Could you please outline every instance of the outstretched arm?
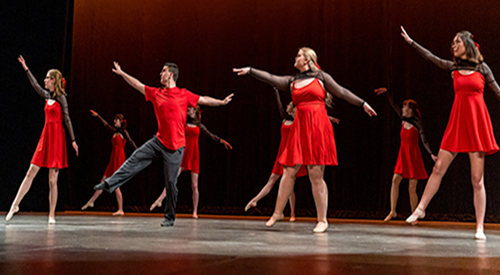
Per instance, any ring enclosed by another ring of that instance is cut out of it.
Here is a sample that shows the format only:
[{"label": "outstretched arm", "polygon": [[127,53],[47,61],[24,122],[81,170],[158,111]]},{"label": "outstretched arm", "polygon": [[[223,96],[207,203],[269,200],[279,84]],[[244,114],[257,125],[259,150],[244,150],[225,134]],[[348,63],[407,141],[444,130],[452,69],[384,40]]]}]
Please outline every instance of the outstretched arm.
[{"label": "outstretched arm", "polygon": [[131,138],[127,130],[125,129],[123,129],[122,132],[124,135],[124,136],[126,139],[130,144],[131,145],[136,149],[137,149],[137,147],[135,143]]},{"label": "outstretched arm", "polygon": [[230,102],[232,101],[232,97],[234,96],[234,93],[233,93],[229,95],[224,99],[222,100],[217,99],[207,96],[200,96],[198,103],[199,105],[212,106],[221,106],[226,105]]},{"label": "outstretched arm", "polygon": [[394,98],[393,98],[391,93],[387,92],[387,89],[383,87],[381,88],[375,89],[375,93],[378,95],[385,93],[386,94],[390,104],[401,119],[402,117],[402,113],[400,107],[395,103]]},{"label": "outstretched arm", "polygon": [[291,76],[281,76],[273,75],[265,71],[260,70],[250,67],[245,67],[243,68],[233,68],[233,72],[237,73],[238,76],[249,74],[255,78],[261,81],[269,84],[283,91],[289,91],[289,87],[291,78]]},{"label": "outstretched arm", "polygon": [[226,141],[222,139],[216,135],[211,133],[201,122],[195,120],[194,122],[200,129],[203,133],[213,140],[220,143],[224,145],[227,150],[232,150],[232,146]]},{"label": "outstretched arm", "polygon": [[105,120],[96,112],[92,110],[90,110],[90,111],[92,115],[92,116],[97,117],[98,117],[105,127],[109,130],[113,132],[116,132],[117,129],[110,125],[109,124],[106,120]]},{"label": "outstretched arm", "polygon": [[30,71],[26,64],[26,62],[22,56],[21,54],[18,58],[18,60],[21,64],[27,75],[32,86],[38,94],[42,97],[46,99],[49,99],[50,97],[50,92],[41,88],[37,81]]},{"label": "outstretched arm", "polygon": [[401,28],[401,35],[406,42],[415,49],[417,50],[417,52],[427,60],[432,62],[442,69],[445,70],[449,71],[453,65],[454,63],[451,61],[439,58],[423,47],[417,43],[412,39],[409,36],[403,27],[402,25]]},{"label": "outstretched arm", "polygon": [[272,88],[274,89],[277,102],[279,112],[283,120],[287,117],[287,114],[284,109],[282,104],[279,92],[277,88],[275,87]]},{"label": "outstretched arm", "polygon": [[114,62],[114,67],[112,70],[114,73],[120,76],[131,86],[138,91],[145,95],[145,85],[135,78],[126,73],[122,70],[120,64],[119,66],[118,62]]}]

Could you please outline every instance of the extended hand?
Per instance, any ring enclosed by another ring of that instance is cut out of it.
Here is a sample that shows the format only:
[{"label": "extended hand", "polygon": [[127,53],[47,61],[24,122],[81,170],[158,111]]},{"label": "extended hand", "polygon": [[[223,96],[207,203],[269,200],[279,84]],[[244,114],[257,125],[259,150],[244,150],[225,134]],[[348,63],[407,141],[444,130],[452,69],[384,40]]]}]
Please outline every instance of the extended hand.
[{"label": "extended hand", "polygon": [[400,26],[401,30],[401,35],[407,43],[411,45],[413,43],[413,39],[411,39],[405,30],[403,26]]},{"label": "extended hand", "polygon": [[78,147],[76,141],[73,141],[72,144],[73,147],[76,152],[76,156],[78,156],[79,150],[78,152]]},{"label": "extended hand", "polygon": [[18,58],[19,63],[20,62],[23,67],[25,71],[29,69],[28,68],[26,64],[25,60],[21,54]]},{"label": "extended hand", "polygon": [[387,89],[383,87],[376,89],[373,91],[378,95],[380,95],[388,91],[387,90]]},{"label": "extended hand", "polygon": [[97,117],[98,115],[98,113],[92,110],[90,110],[90,111],[92,115],[92,116]]},{"label": "extended hand", "polygon": [[372,116],[377,116],[377,114],[373,108],[367,103],[366,102],[363,104],[363,108],[366,113],[371,117]]},{"label": "extended hand", "polygon": [[233,68],[233,72],[237,73],[238,76],[249,74],[250,70],[250,67],[246,67],[242,68]]},{"label": "extended hand", "polygon": [[436,156],[432,154],[431,157],[434,162],[438,161],[437,160],[437,157]]},{"label": "extended hand", "polygon": [[330,121],[333,123],[338,124],[339,124],[340,120],[337,118],[330,116],[328,116]]},{"label": "extended hand", "polygon": [[225,147],[227,150],[231,150],[233,149],[231,145],[226,141],[222,139],[220,139],[220,143],[222,143]]},{"label": "extended hand", "polygon": [[118,62],[114,61],[116,62],[113,62],[114,66],[114,68],[112,68],[112,70],[115,74],[120,75],[121,75],[123,71],[122,71],[121,67]]},{"label": "extended hand", "polygon": [[229,95],[223,100],[222,99],[223,105],[227,105],[230,101],[231,102],[234,95],[234,93],[233,93]]}]

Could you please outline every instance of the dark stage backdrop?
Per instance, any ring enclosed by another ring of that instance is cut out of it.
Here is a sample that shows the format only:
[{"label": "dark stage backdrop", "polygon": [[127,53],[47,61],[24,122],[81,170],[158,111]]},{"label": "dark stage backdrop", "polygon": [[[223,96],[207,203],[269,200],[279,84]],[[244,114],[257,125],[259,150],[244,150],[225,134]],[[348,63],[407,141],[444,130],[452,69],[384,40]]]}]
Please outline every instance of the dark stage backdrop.
[{"label": "dark stage backdrop", "polygon": [[[199,94],[222,98],[234,91],[234,101],[226,107],[204,108],[203,122],[209,130],[230,142],[235,149],[229,152],[206,137],[201,137],[200,213],[242,214],[244,205],[263,187],[269,177],[279,144],[281,123],[271,87],[248,76],[240,78],[231,72],[231,68],[250,65],[277,74],[294,74],[294,57],[299,47],[308,45],[317,51],[320,66],[340,83],[369,102],[380,115],[371,119],[359,108],[337,99],[332,115],[340,118],[340,125],[334,126],[340,166],[326,168],[325,179],[329,189],[329,217],[382,218],[388,213],[391,180],[399,146],[400,120],[390,107],[385,96],[374,96],[373,89],[384,86],[392,90],[398,103],[410,97],[418,101],[425,121],[426,132],[433,151],[437,153],[453,100],[453,89],[450,75],[423,59],[402,40],[398,26],[404,25],[411,37],[441,57],[450,58],[449,46],[456,32],[465,29],[473,32],[490,67],[500,75],[500,53],[494,49],[500,42],[497,35],[500,2],[484,0],[480,6],[464,0],[427,1],[328,1],[324,0],[298,1],[283,0],[267,1],[143,1],[121,1],[75,0],[74,5],[70,87],[70,110],[81,154],[77,159],[70,148],[70,167],[59,179],[65,209],[79,209],[93,194],[92,186],[100,181],[109,159],[111,134],[88,112],[92,107],[110,122],[115,113],[123,113],[127,119],[131,136],[139,146],[153,136],[158,128],[151,104],[144,101],[144,97],[111,72],[112,62],[119,61],[123,69],[147,85],[159,86],[159,71],[166,61],[176,62],[181,67],[178,85]],[[439,191],[427,209],[429,218],[472,221],[474,214],[468,157],[460,154],[450,168]],[[145,211],[163,189],[163,166],[159,158],[122,188],[126,211]],[[30,109],[33,114],[25,117],[38,129],[28,138],[8,135],[13,148],[24,147],[17,153],[22,160],[11,164],[6,198],[9,202],[2,205],[6,210],[14,196],[38,139],[43,122],[41,102],[39,107]],[[487,221],[499,221],[499,186],[500,174],[496,168],[500,163],[499,154],[487,157],[485,179],[488,196]],[[296,187],[298,215],[316,215],[308,178],[299,178]],[[190,176],[186,173],[179,178],[179,212],[191,212]],[[500,132],[499,103],[487,88],[485,95],[495,129]],[[267,216],[272,212],[278,187],[259,203],[259,210]],[[410,210],[405,180],[401,186],[398,212],[409,214]],[[96,209],[104,210],[114,208],[116,204],[114,196],[104,195],[96,201]],[[26,85],[22,70],[18,70],[16,80],[22,81],[30,102],[40,101]],[[48,67],[40,63],[35,74],[41,80]],[[433,164],[429,156],[424,152],[424,160],[429,174]],[[283,103],[290,101],[290,94],[282,92]],[[421,180],[418,189],[420,197],[426,182]],[[55,26],[64,28],[64,19]],[[62,51],[52,61],[65,56]],[[27,112],[24,105],[19,105],[20,111]],[[127,156],[133,149],[126,147]]]}]

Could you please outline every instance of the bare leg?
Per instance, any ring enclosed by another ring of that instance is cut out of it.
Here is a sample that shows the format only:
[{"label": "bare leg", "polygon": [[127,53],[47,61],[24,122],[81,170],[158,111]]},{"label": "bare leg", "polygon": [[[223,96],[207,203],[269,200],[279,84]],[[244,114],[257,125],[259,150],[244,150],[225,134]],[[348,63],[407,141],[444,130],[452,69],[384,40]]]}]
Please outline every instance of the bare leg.
[{"label": "bare leg", "polygon": [[[94,206],[94,203],[98,197],[102,194],[103,190],[96,190],[93,195],[87,203],[83,206],[82,206],[81,210],[85,210],[90,207],[91,208],[95,207]],[[105,176],[104,175],[100,182],[104,182],[107,177]]]},{"label": "bare leg", "polygon": [[122,216],[124,215],[123,206],[123,197],[119,187],[115,190],[116,196],[116,197],[118,205],[118,211],[113,213],[112,215],[115,216]]},{"label": "bare leg", "polygon": [[40,168],[40,167],[37,166],[33,164],[31,164],[24,179],[23,180],[16,196],[12,204],[9,212],[6,217],[6,221],[9,221],[11,219],[13,215],[19,211],[19,205],[23,198],[29,190],[31,186],[33,180]]},{"label": "bare leg", "polygon": [[317,213],[318,223],[312,231],[316,233],[321,233],[325,231],[328,227],[327,217],[328,201],[328,190],[325,182],[323,178],[324,174],[325,166],[323,165],[308,165],[308,172],[312,187],[313,197],[314,197]]},{"label": "bare leg", "polygon": [[387,217],[384,220],[384,222],[389,222],[393,217],[394,219],[397,215],[396,209],[399,193],[399,187],[400,183],[403,178],[402,175],[398,174],[394,174],[393,176],[391,190],[391,210]]},{"label": "bare leg", "polygon": [[440,150],[432,173],[428,180],[427,184],[425,188],[424,193],[416,209],[413,213],[405,222],[412,223],[425,215],[425,210],[431,200],[438,190],[440,186],[442,179],[454,158],[456,157],[457,153],[452,152],[444,150]]},{"label": "bare leg", "polygon": [[57,183],[59,171],[59,169],[55,168],[50,168],[49,171],[49,223],[55,223],[55,212],[58,196],[58,190]]},{"label": "bare leg", "polygon": [[417,208],[418,202],[418,197],[416,191],[418,180],[416,179],[409,179],[409,184],[408,189],[411,207],[412,213]]},{"label": "bare leg", "polygon": [[257,196],[256,196],[246,205],[245,210],[246,211],[252,207],[256,207],[257,206],[257,202],[264,197],[270,192],[274,185],[281,175],[276,174],[272,173],[268,180],[268,182],[266,184],[258,194]]},{"label": "bare leg", "polygon": [[476,218],[476,239],[486,239],[486,236],[484,234],[484,220],[486,209],[486,193],[484,185],[484,172],[485,152],[473,152],[469,154],[471,166],[471,179],[473,187],[474,197],[474,202]]},{"label": "bare leg", "polygon": [[[162,205],[162,201],[165,199],[166,195],[166,189],[164,188],[161,194],[153,204],[151,205],[150,210],[151,212],[154,208],[158,207],[161,207]],[[183,169],[181,168],[180,167],[177,177],[183,172]]]},{"label": "bare leg", "polygon": [[285,166],[283,176],[281,179],[279,187],[278,195],[276,203],[274,212],[271,218],[266,222],[266,226],[269,227],[273,226],[276,221],[283,219],[283,211],[287,203],[288,199],[293,191],[294,185],[296,179],[295,175],[298,171],[302,165],[298,165],[291,167]]},{"label": "bare leg", "polygon": [[290,212],[290,222],[294,222],[296,220],[295,213],[295,207],[296,197],[294,192],[292,190],[292,193],[289,198]]},{"label": "bare leg", "polygon": [[191,176],[192,189],[193,195],[192,193],[193,207],[193,218],[197,219],[198,218],[197,209],[198,209],[199,197],[198,182],[199,174],[197,173],[193,173],[192,171]]}]

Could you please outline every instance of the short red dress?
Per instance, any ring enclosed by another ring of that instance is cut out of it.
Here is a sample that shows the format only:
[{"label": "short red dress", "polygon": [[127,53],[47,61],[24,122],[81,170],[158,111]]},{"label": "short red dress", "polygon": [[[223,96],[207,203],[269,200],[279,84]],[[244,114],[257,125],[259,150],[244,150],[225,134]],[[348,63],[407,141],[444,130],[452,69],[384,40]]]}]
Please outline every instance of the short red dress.
[{"label": "short red dress", "polygon": [[[284,167],[278,160],[279,157],[284,150],[287,142],[290,130],[293,124],[287,125],[283,122],[281,129],[281,139],[279,147],[279,150],[272,170],[272,174],[282,175]],[[305,166],[302,166],[296,174],[295,177],[301,177],[307,175],[307,171]]]},{"label": "short red dress", "polygon": [[63,123],[63,117],[61,105],[55,100],[51,99],[47,100],[44,108],[45,116],[45,124],[39,141],[32,159],[31,163],[40,167],[53,168],[57,168],[61,169],[67,167],[67,153],[65,133]]},{"label": "short red dress", "polygon": [[193,173],[199,173],[200,160],[199,141],[200,133],[200,129],[198,126],[194,127],[191,127],[186,124],[184,127],[185,129],[185,133],[186,143],[183,156],[180,167],[181,167],[183,171],[190,171]]},{"label": "short red dress", "polygon": [[402,124],[400,136],[401,138],[401,143],[397,161],[396,166],[394,172],[396,174],[402,175],[403,178],[414,179],[428,179],[421,153],[419,146],[419,133],[415,126],[413,126],[409,129],[404,128],[404,123]]},{"label": "short red dress", "polygon": [[115,133],[112,138],[111,143],[112,141],[112,150],[110,160],[103,177],[107,178],[111,177],[114,173],[114,172],[118,170],[125,161],[126,159],[124,148],[126,143],[126,141],[120,133]]},{"label": "short red dress", "polygon": [[455,98],[447,127],[444,134],[440,149],[452,152],[484,152],[489,155],[499,151],[499,147],[496,142],[491,121],[484,99],[484,92],[485,80],[483,75],[479,72],[474,72],[468,75],[462,75],[457,69],[453,73],[453,78],[455,94]]},{"label": "short red dress", "polygon": [[311,83],[299,89],[295,88],[295,83],[293,84],[292,97],[294,103],[296,107],[296,114],[288,138],[285,148],[278,161],[285,166],[306,165],[325,165],[336,166],[338,163],[333,128],[327,114],[325,102],[326,91],[316,77]]}]

